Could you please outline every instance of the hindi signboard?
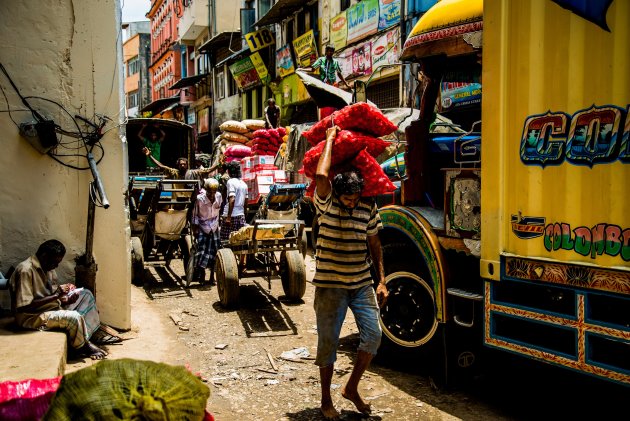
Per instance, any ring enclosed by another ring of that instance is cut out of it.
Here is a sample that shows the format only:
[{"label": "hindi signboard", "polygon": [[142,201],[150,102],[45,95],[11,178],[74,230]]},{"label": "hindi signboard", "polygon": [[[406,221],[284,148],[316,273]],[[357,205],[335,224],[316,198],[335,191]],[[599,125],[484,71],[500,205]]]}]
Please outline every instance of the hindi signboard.
[{"label": "hindi signboard", "polygon": [[297,60],[299,66],[304,67],[309,67],[317,60],[318,56],[317,49],[315,41],[314,31],[311,30],[292,41],[295,52]]}]

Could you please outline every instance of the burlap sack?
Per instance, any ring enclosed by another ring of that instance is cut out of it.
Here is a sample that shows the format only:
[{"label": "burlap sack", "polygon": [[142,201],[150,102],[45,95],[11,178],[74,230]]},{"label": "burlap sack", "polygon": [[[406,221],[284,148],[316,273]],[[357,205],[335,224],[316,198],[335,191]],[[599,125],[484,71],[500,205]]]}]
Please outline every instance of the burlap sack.
[{"label": "burlap sack", "polygon": [[246,125],[238,121],[230,120],[223,122],[219,127],[222,132],[246,133],[245,132],[249,131],[249,130]]},{"label": "burlap sack", "polygon": [[250,130],[253,131],[260,129],[264,129],[265,127],[265,121],[263,120],[248,119],[240,121]]},{"label": "burlap sack", "polygon": [[228,131],[224,131],[221,136],[225,139],[231,141],[241,143],[243,144],[249,141],[250,139],[242,134],[237,133]]}]

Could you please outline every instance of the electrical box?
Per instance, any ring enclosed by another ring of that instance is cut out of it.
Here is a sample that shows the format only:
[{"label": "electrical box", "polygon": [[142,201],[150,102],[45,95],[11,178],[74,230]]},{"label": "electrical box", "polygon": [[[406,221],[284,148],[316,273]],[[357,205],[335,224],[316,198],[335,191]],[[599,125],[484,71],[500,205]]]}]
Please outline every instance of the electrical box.
[{"label": "electrical box", "polygon": [[55,130],[55,123],[51,120],[44,120],[46,121],[34,122],[28,122],[20,124],[19,128],[21,136],[25,138],[36,150],[43,154],[45,154],[58,145],[59,142]]}]

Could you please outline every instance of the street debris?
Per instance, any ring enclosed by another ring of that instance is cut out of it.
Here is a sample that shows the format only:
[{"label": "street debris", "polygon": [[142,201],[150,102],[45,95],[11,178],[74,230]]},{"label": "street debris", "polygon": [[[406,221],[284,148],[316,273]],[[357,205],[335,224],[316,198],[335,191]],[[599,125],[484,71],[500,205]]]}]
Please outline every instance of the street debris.
[{"label": "street debris", "polygon": [[215,349],[217,349],[222,350],[228,347],[228,344],[220,343],[215,345]]},{"label": "street debris", "polygon": [[306,347],[300,347],[291,350],[283,352],[280,357],[281,358],[288,361],[299,362],[303,362],[299,359],[310,357],[310,353]]}]

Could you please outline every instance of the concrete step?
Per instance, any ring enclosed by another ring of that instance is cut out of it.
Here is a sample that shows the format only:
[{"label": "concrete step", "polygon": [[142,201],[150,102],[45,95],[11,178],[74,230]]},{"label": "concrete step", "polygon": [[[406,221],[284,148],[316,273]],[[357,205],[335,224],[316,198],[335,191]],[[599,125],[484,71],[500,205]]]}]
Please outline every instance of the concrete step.
[{"label": "concrete step", "polygon": [[38,379],[46,379],[60,376],[64,374],[66,364],[67,346],[66,334],[62,332],[25,331],[15,325],[12,317],[5,317],[0,319],[0,382],[9,380],[14,381],[33,378]]}]

